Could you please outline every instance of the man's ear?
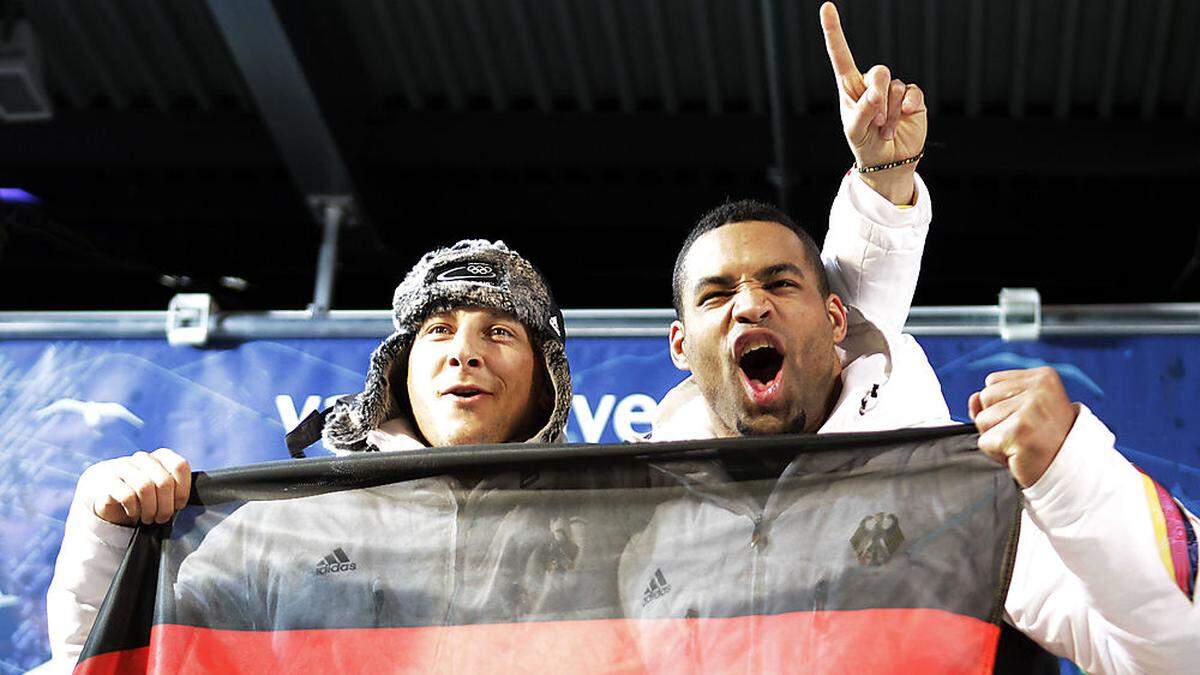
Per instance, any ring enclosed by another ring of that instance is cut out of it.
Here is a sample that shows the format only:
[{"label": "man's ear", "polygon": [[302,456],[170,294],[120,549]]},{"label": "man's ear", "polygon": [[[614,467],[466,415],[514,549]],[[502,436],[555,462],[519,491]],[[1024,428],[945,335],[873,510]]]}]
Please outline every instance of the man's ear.
[{"label": "man's ear", "polygon": [[685,329],[683,324],[680,320],[676,320],[671,323],[669,338],[669,349],[672,361],[676,368],[683,371],[690,372],[691,370],[687,356],[684,349],[685,339]]},{"label": "man's ear", "polygon": [[840,344],[846,336],[848,329],[848,310],[840,298],[837,294],[831,293],[826,300],[827,315],[831,324],[833,331],[833,340],[835,344]]}]

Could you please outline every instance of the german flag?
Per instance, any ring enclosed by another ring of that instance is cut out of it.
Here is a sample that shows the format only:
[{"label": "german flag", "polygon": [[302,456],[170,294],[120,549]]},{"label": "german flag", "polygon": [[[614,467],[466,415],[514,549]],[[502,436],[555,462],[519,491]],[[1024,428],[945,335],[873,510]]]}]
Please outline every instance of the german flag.
[{"label": "german flag", "polygon": [[763,437],[634,445],[517,445],[440,448],[411,453],[371,453],[349,458],[307,459],[195,474],[191,502],[170,524],[138,529],[75,673],[447,672],[628,673],[659,672],[992,672],[1017,534],[1020,496],[1007,471],[978,453],[972,426],[881,433]]}]

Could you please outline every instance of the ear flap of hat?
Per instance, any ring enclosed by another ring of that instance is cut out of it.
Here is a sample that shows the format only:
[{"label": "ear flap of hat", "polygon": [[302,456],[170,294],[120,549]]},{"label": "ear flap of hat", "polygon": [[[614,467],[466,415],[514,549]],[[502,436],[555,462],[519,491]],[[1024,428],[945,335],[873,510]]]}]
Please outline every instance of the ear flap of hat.
[{"label": "ear flap of hat", "polygon": [[395,364],[403,362],[411,345],[412,335],[406,331],[394,333],[380,344],[372,354],[364,388],[361,393],[337,401],[326,420],[322,435],[325,444],[333,450],[366,450],[364,443],[368,432],[399,412],[394,409],[396,405],[391,393],[390,378]]},{"label": "ear flap of hat", "polygon": [[568,364],[565,353],[564,343],[560,340],[547,340],[542,345],[547,372],[553,392],[554,398],[551,410],[545,425],[528,441],[550,443],[565,442],[565,431],[573,393]]}]

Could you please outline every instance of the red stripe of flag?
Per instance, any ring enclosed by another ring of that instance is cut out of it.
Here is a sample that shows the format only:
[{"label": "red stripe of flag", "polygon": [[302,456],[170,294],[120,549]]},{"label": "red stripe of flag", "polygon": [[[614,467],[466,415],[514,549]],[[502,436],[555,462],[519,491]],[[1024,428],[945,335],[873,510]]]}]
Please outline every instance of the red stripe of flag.
[{"label": "red stripe of flag", "polygon": [[821,675],[850,672],[893,673],[991,673],[1000,629],[981,620],[932,609],[869,609],[707,619],[547,621],[436,627],[270,631],[220,630],[168,624],[153,627],[150,648],[95,656],[77,667],[76,675],[94,675],[133,672],[208,673],[343,673],[347,672],[546,673],[582,673],[803,672]]},{"label": "red stripe of flag", "polygon": [[91,658],[77,665],[73,672],[77,675],[84,673],[91,675],[119,675],[129,673],[149,673],[149,647],[140,648],[106,653]]}]

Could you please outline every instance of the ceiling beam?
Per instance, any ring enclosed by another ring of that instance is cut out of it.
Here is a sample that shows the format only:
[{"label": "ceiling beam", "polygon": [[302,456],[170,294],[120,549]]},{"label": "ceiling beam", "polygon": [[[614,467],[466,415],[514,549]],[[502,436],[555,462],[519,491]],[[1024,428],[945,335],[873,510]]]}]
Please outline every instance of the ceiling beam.
[{"label": "ceiling beam", "polygon": [[1163,67],[1167,46],[1167,42],[1173,21],[1173,0],[1160,0],[1159,9],[1155,24],[1154,37],[1151,44],[1150,57],[1142,100],[1141,115],[1144,120],[1151,120],[1154,116],[1159,100],[1159,93]]},{"label": "ceiling beam", "polygon": [[406,57],[402,47],[408,43],[400,37],[396,19],[383,0],[371,0],[369,7],[364,7],[362,11],[367,11],[375,28],[382,37],[383,43],[399,79],[407,105],[417,111],[426,108],[426,101],[414,74],[414,62]]},{"label": "ceiling beam", "polygon": [[1060,40],[1059,66],[1054,103],[1054,114],[1061,119],[1069,118],[1072,102],[1072,91],[1075,55],[1075,45],[1078,26],[1079,0],[1065,0],[1062,15],[1062,36]]},{"label": "ceiling beam", "polygon": [[452,56],[446,48],[446,39],[441,30],[445,23],[437,18],[434,7],[426,0],[413,0],[416,9],[417,23],[422,33],[428,38],[429,50],[440,77],[440,84],[445,91],[451,108],[457,111],[465,110],[465,98],[460,83],[459,75],[454,67]]},{"label": "ceiling beam", "polygon": [[349,172],[285,30],[269,0],[208,0],[208,6],[245,81],[259,112],[300,192],[307,197],[319,195],[352,195],[353,187]]},{"label": "ceiling beam", "polygon": [[1111,119],[1113,111],[1118,78],[1123,62],[1121,58],[1121,52],[1124,45],[1124,28],[1127,22],[1125,0],[1112,0],[1112,4],[1109,10],[1109,27],[1106,56],[1098,99],[1098,114],[1103,119]]},{"label": "ceiling beam", "polygon": [[510,17],[516,29],[516,39],[520,47],[525,67],[524,72],[528,74],[533,90],[534,97],[538,107],[543,112],[550,112],[553,108],[553,102],[546,75],[543,68],[543,57],[538,52],[534,40],[533,33],[527,10],[522,0],[513,0],[508,3],[510,10]]},{"label": "ceiling beam", "polygon": [[1032,0],[1017,0],[1015,11],[1013,43],[1013,63],[1011,85],[1009,101],[1009,114],[1015,118],[1021,118],[1025,115],[1026,81],[1027,77],[1032,8]]},{"label": "ceiling beam", "polygon": [[101,54],[92,38],[93,34],[81,24],[79,14],[83,6],[59,0],[58,5],[60,14],[65,20],[73,35],[78,52],[86,62],[88,62],[100,83],[103,92],[108,98],[112,105],[118,108],[127,108],[129,103],[125,93],[119,85],[110,70],[103,61]]},{"label": "ceiling beam", "polygon": [[710,23],[710,13],[707,0],[694,0],[694,9],[692,13],[695,42],[704,75],[703,79],[706,103],[709,113],[715,115],[723,112],[723,99],[720,85],[719,74],[716,64],[716,56]]},{"label": "ceiling beam", "polygon": [[651,41],[654,52],[655,65],[662,94],[662,102],[664,110],[673,113],[678,110],[678,96],[676,90],[674,75],[668,47],[665,25],[664,10],[659,2],[640,2],[633,5],[644,8],[649,29],[652,37]]},{"label": "ceiling beam", "polygon": [[[761,31],[755,24],[755,8],[752,2],[736,2],[740,38],[745,66],[743,77],[750,111],[755,114],[764,113],[763,98],[764,75],[761,68],[763,51],[763,46],[766,40],[779,38],[767,38],[768,31],[773,30],[763,25]],[[778,59],[779,68],[782,68],[783,58],[781,53]],[[781,48],[771,47],[777,52]],[[766,85],[771,86],[769,80]]]},{"label": "ceiling beam", "polygon": [[[170,71],[183,78],[186,82],[188,90],[202,111],[212,111],[213,103],[197,72],[195,64],[186,50],[181,47],[177,49],[166,49],[161,52],[171,60]],[[152,0],[138,5],[139,9],[145,13],[150,30],[160,44],[169,44],[177,40],[177,33],[171,26],[159,2]]]},{"label": "ceiling beam", "polygon": [[808,100],[805,81],[806,63],[805,49],[807,33],[804,29],[807,24],[803,23],[800,17],[797,3],[785,2],[780,6],[783,16],[781,24],[786,46],[783,62],[785,70],[790,70],[790,77],[787,78],[791,95],[791,113],[803,114],[808,112]]},{"label": "ceiling beam", "polygon": [[971,0],[969,7],[967,35],[967,61],[968,65],[965,98],[965,112],[970,117],[979,117],[982,111],[982,102],[983,80],[985,75],[984,60],[984,9],[982,0]]},{"label": "ceiling beam", "polygon": [[581,49],[580,39],[571,16],[570,8],[563,2],[552,2],[552,11],[562,46],[571,75],[577,106],[586,113],[594,110],[594,101],[585,62]]},{"label": "ceiling beam", "polygon": [[470,40],[478,65],[484,76],[494,108],[501,111],[509,109],[509,101],[500,72],[496,66],[494,58],[496,52],[486,24],[486,17],[480,4],[471,0],[462,0],[461,9],[473,39]]},{"label": "ceiling beam", "polygon": [[616,84],[619,104],[622,112],[630,113],[635,111],[637,105],[633,91],[633,86],[626,63],[627,50],[623,40],[623,31],[617,13],[617,9],[612,2],[601,2],[598,8],[601,13],[603,32],[609,52],[607,60],[611,67],[613,77]]}]

